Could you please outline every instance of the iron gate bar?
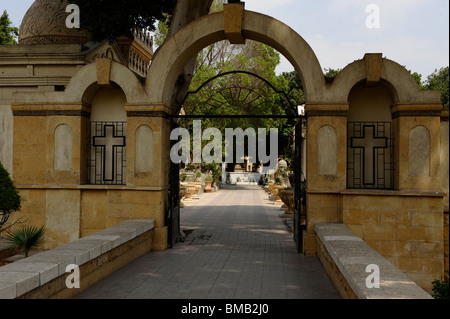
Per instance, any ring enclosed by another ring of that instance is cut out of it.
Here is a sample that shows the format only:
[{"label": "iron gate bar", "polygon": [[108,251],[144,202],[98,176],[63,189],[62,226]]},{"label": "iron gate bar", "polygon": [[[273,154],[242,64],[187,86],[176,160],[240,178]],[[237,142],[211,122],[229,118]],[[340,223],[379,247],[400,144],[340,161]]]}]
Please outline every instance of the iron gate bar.
[{"label": "iron gate bar", "polygon": [[[181,230],[180,226],[180,200],[179,193],[180,189],[179,178],[179,171],[180,167],[179,163],[174,163],[170,161],[169,177],[168,200],[168,213],[166,217],[167,218],[169,247],[172,249],[176,242],[182,240]],[[180,126],[172,121],[171,126],[172,129],[175,129]],[[171,148],[176,142],[178,141],[171,141]]]},{"label": "iron gate bar", "polygon": [[197,118],[201,119],[208,118],[219,118],[240,119],[244,119],[248,118],[249,119],[256,118],[256,119],[260,118],[265,119],[263,118],[276,119],[299,119],[306,118],[306,116],[302,115],[288,116],[290,115],[171,115],[168,117],[175,118],[186,119],[193,118]]},{"label": "iron gate bar", "polygon": [[199,86],[196,90],[192,91],[188,91],[184,98],[183,99],[180,104],[180,106],[182,106],[190,94],[194,94],[198,93],[201,89],[209,83],[220,77],[222,77],[231,74],[246,74],[257,78],[266,83],[275,93],[283,95],[285,99],[288,103],[292,109],[295,115],[298,112],[296,108],[297,107],[293,105],[285,91],[279,90],[267,80],[259,75],[248,71],[244,71],[236,70],[234,71],[230,71],[222,73],[219,74],[209,79]]},{"label": "iron gate bar", "polygon": [[[302,146],[302,129],[303,121],[307,116],[298,114],[297,107],[293,105],[286,93],[286,92],[278,90],[268,81],[260,76],[251,72],[245,71],[231,71],[229,72],[221,73],[207,80],[194,91],[189,91],[180,103],[180,110],[183,105],[190,94],[196,94],[206,85],[217,78],[231,74],[245,74],[256,77],[267,84],[275,93],[283,95],[290,107],[286,111],[291,111],[294,115],[195,115],[185,115],[177,114],[168,116],[172,121],[172,128],[179,126],[176,119],[182,120],[185,119],[296,119],[298,120],[295,126],[295,130],[297,138],[295,144],[295,163],[294,167],[295,179],[295,186],[294,230],[294,237],[297,252],[302,252],[303,248],[303,232],[306,228],[306,225],[302,225],[301,220],[302,204],[307,205],[301,199],[302,190],[305,191],[304,186],[301,180],[302,172],[301,156]],[[168,214],[169,234],[169,244],[171,248],[182,237],[180,233],[179,181],[179,164],[172,164],[169,175],[169,189],[168,193],[169,199],[169,210]],[[208,102],[214,99],[214,95],[202,103],[216,107]],[[244,100],[253,92],[250,90]],[[240,96],[242,88],[238,87]],[[227,100],[220,90],[217,94],[221,94]],[[253,102],[262,96],[261,96],[251,101]],[[305,221],[306,219],[306,206],[305,208]],[[232,98],[234,96],[230,90]]]}]

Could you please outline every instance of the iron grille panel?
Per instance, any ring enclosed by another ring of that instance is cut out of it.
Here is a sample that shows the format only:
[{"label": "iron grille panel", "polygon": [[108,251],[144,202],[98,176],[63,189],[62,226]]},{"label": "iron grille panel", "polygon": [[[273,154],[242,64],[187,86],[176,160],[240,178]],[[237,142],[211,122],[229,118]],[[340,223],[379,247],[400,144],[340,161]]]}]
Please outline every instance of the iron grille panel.
[{"label": "iron grille panel", "polygon": [[89,184],[98,185],[126,185],[126,122],[115,122],[91,121],[90,130],[89,150],[90,150],[88,167],[89,169]]},{"label": "iron grille panel", "polygon": [[352,189],[394,189],[394,165],[393,161],[394,149],[394,139],[392,136],[392,122],[348,122],[347,161],[347,188]]}]

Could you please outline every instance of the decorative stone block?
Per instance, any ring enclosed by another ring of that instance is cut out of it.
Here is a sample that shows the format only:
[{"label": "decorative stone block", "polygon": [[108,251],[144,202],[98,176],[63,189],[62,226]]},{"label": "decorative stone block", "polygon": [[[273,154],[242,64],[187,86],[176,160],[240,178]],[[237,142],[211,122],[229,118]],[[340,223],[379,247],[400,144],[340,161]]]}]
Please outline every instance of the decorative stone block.
[{"label": "decorative stone block", "polygon": [[12,263],[4,266],[0,268],[0,272],[7,272],[11,271],[16,272],[20,272],[39,273],[39,281],[40,285],[42,285],[57,277],[58,275],[58,265],[53,263],[41,263],[25,262],[28,259],[24,259],[24,262],[21,263]]},{"label": "decorative stone block", "polygon": [[[58,265],[58,275],[63,275],[66,271],[66,267],[70,264],[76,264],[76,259],[75,255],[66,252],[66,253],[62,252],[60,253],[50,250],[19,260],[14,263],[50,263]],[[84,257],[78,257],[82,260]]]},{"label": "decorative stone block", "polygon": [[[0,272],[0,287],[3,285],[8,286],[10,282],[15,283],[16,287],[16,296],[20,296],[20,295],[38,287],[40,279],[39,278],[39,273],[35,272],[30,272],[8,271]],[[5,287],[6,291],[5,290],[5,294],[11,294],[13,290],[9,290],[10,288]],[[5,284],[6,281],[6,285]]]}]

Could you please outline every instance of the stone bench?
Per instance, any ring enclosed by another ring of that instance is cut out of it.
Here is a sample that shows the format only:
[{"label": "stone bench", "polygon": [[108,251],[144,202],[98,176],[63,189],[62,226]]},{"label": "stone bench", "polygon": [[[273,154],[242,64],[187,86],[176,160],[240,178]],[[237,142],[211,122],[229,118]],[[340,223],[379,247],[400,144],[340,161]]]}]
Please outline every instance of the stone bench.
[{"label": "stone bench", "polygon": [[[42,252],[4,266],[0,268],[0,299],[25,298],[42,299],[53,298],[69,298],[74,296],[109,274],[143,255],[151,250],[154,224],[154,220],[138,219],[129,220],[117,225],[48,251]],[[80,288],[69,289],[66,285],[66,279],[71,272],[66,272],[66,267],[72,264],[78,265],[80,272]]]},{"label": "stone bench", "polygon": [[[418,286],[403,273],[356,235],[345,224],[316,224],[315,228],[318,244],[318,256],[333,283],[343,298],[358,299],[432,299],[432,297],[424,290]],[[370,265],[374,265],[378,266],[379,272],[379,288],[369,288],[373,282],[373,268],[366,269]],[[369,285],[367,285],[365,280],[370,276]]]}]

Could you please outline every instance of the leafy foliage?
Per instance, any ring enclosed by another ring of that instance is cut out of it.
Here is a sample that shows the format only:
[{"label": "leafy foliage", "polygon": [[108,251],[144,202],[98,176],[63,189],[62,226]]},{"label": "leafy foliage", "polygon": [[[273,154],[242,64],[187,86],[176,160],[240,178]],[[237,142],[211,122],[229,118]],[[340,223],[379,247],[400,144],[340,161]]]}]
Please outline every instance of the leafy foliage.
[{"label": "leafy foliage", "polygon": [[435,71],[435,72],[428,76],[426,83],[424,85],[425,89],[437,90],[441,90],[441,100],[444,108],[449,108],[449,67],[447,66]]},{"label": "leafy foliage", "polygon": [[337,76],[341,71],[341,69],[337,69],[327,68],[329,69],[324,69],[325,73],[324,75],[327,82],[332,82]]},{"label": "leafy foliage", "polygon": [[21,198],[12,181],[7,170],[3,166],[0,161],[0,232],[2,227],[8,220],[11,214],[16,211],[20,210],[21,206]]},{"label": "leafy foliage", "polygon": [[4,10],[3,13],[0,18],[0,45],[8,45],[17,44],[16,38],[18,37],[19,33],[19,28],[15,27],[12,26],[12,23],[6,10]]},{"label": "leafy foliage", "polygon": [[25,257],[28,257],[29,251],[32,248],[38,246],[42,242],[45,232],[44,225],[39,228],[35,226],[25,225],[21,225],[14,228],[6,233],[5,238],[11,245],[17,249],[23,249],[25,252]]},{"label": "leafy foliage", "polygon": [[432,283],[433,285],[432,292],[433,290],[433,297],[436,299],[450,299],[450,293],[449,295],[450,290],[449,281],[447,280],[441,280],[439,281],[437,280]]},{"label": "leafy foliage", "polygon": [[132,39],[133,30],[136,29],[140,30],[145,29],[152,31],[156,30],[154,26],[157,21],[165,18],[167,14],[172,14],[177,1],[173,0],[145,1],[135,0],[119,1],[97,0],[71,0],[70,2],[79,6],[81,12],[80,17],[81,28],[89,32],[91,36],[91,40],[95,42],[100,42],[106,39],[112,41],[122,36],[126,36]]}]

